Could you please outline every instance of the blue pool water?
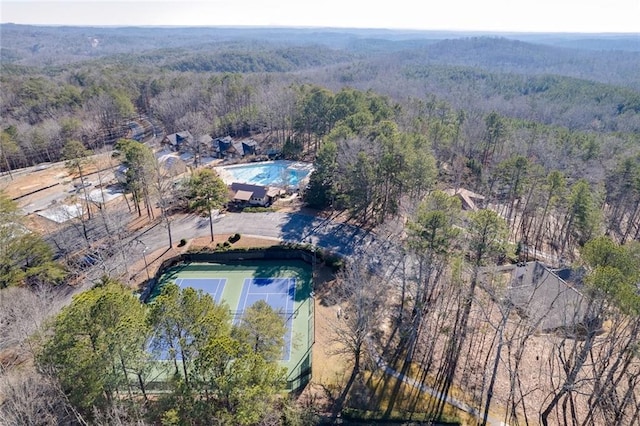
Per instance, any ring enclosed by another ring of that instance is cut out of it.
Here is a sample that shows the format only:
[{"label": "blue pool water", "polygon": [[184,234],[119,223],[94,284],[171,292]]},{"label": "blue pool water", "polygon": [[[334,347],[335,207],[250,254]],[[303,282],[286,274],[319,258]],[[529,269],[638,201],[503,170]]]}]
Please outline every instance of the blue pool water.
[{"label": "blue pool water", "polygon": [[297,188],[300,186],[300,182],[306,179],[313,169],[310,163],[297,162],[280,160],[281,161],[274,161],[244,164],[242,165],[221,167],[225,174],[230,174],[233,182],[238,182],[258,185]]}]

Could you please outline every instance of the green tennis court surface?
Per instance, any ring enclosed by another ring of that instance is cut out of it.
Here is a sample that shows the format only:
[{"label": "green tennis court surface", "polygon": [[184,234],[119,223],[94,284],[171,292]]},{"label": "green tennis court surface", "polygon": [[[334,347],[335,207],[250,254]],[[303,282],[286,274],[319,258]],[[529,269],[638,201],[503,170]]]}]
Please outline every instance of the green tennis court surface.
[{"label": "green tennis court surface", "polygon": [[311,265],[299,260],[253,260],[231,263],[189,263],[170,268],[162,275],[155,293],[158,294],[163,285],[173,281],[181,287],[191,287],[209,293],[217,303],[226,303],[235,321],[241,317],[245,309],[262,299],[283,316],[287,330],[283,350],[282,365],[288,369],[290,378],[298,377],[301,370],[310,368],[311,356],[311,346],[313,342],[313,305],[310,295],[312,287]]}]

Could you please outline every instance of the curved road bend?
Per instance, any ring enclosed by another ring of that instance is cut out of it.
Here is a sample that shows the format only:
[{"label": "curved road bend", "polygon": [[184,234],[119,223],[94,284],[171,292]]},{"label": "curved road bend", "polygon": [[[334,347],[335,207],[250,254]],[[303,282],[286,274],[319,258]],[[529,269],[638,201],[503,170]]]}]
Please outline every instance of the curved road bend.
[{"label": "curved road bend", "polygon": [[[337,253],[344,256],[350,256],[375,242],[375,236],[357,227],[307,215],[291,213],[267,212],[265,213],[226,213],[214,219],[214,234],[230,234],[237,233],[278,239],[285,242],[302,243],[310,243],[314,245]],[[209,218],[195,215],[186,215],[173,220],[171,224],[173,240],[177,241],[183,238],[188,239],[209,235]],[[168,240],[166,228],[161,223],[137,235],[132,239],[139,239],[148,247],[150,252],[167,247]]]},{"label": "curved road bend", "polygon": [[[352,225],[336,222],[326,219],[295,213],[265,212],[267,213],[227,213],[214,219],[214,234],[231,234],[235,233],[270,238],[293,243],[310,243],[318,247],[349,257],[366,249],[370,257],[371,266],[376,267],[382,265],[381,258],[385,257],[385,264],[390,264],[389,259],[400,259],[400,252],[391,241],[378,239],[375,235]],[[209,218],[195,215],[186,215],[171,222],[173,239],[178,240],[182,238],[190,239],[209,235]],[[159,224],[134,237],[144,242],[151,252],[167,247],[168,241],[166,228]],[[438,396],[438,391],[418,382],[412,378],[401,374],[386,364],[380,357],[376,356],[379,365],[386,373],[403,381],[423,393],[434,397]],[[474,416],[481,421],[483,416],[478,410],[459,400],[448,396],[446,401],[453,406]],[[488,424],[492,426],[504,426],[503,422],[493,416],[489,416]],[[397,266],[397,261],[391,263]],[[391,271],[380,271],[386,273]]]}]

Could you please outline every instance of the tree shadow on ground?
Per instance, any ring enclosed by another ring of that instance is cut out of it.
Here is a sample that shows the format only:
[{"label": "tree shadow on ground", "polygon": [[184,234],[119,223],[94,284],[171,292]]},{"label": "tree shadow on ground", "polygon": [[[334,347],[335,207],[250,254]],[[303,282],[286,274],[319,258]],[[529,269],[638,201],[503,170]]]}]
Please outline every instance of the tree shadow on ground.
[{"label": "tree shadow on ground", "polygon": [[370,233],[355,226],[339,222],[335,222],[330,218],[324,218],[294,213],[286,213],[285,220],[281,228],[281,233],[280,237],[287,242],[293,242],[301,244],[311,244],[320,248],[342,256],[352,256],[364,244],[371,243],[373,238]]}]

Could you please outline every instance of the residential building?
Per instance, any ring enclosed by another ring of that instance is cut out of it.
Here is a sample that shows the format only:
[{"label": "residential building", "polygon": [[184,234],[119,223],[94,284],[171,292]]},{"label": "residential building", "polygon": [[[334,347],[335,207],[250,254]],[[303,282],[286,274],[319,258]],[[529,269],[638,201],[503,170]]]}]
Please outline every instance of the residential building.
[{"label": "residential building", "polygon": [[233,194],[233,202],[245,205],[247,204],[265,207],[271,205],[274,199],[279,196],[282,190],[278,188],[235,182],[231,184],[231,190]]}]

